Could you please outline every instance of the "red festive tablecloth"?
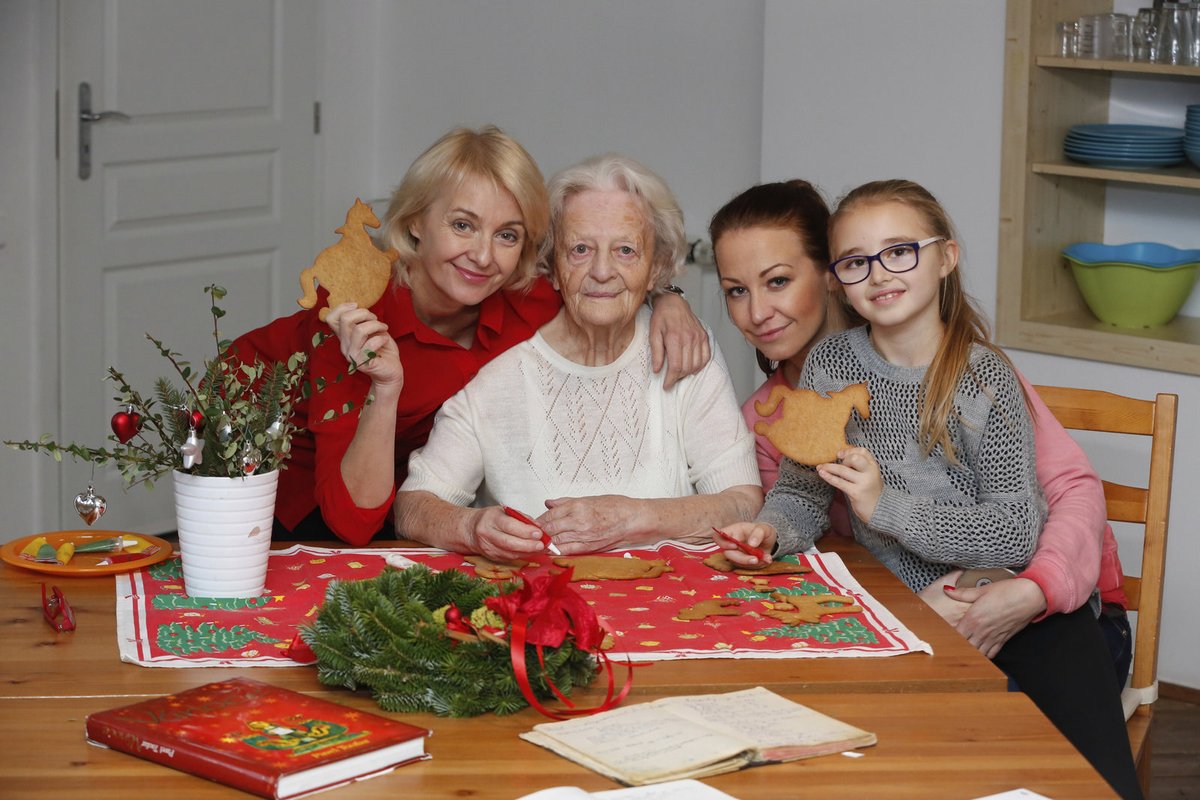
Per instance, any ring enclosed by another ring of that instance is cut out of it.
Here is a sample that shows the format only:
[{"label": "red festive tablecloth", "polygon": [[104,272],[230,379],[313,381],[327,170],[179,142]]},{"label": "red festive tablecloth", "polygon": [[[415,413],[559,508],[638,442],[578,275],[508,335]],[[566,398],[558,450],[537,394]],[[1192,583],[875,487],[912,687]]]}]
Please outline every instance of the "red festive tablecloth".
[{"label": "red festive tablecloth", "polygon": [[[801,575],[768,575],[770,590],[799,595],[839,594],[851,597],[863,611],[823,618],[820,622],[789,625],[759,614],[773,603],[768,592],[732,573],[717,572],[701,561],[717,549],[715,545],[693,546],[673,542],[627,552],[633,557],[668,560],[673,570],[654,579],[580,581],[572,584],[589,602],[616,637],[609,658],[638,662],[683,658],[877,657],[932,651],[857,583],[835,553],[798,556],[814,571]],[[177,667],[226,666],[292,666],[297,663],[287,653],[299,627],[315,618],[330,580],[360,580],[375,577],[390,563],[401,568],[415,561],[436,570],[474,571],[458,554],[426,549],[331,549],[299,545],[271,553],[264,596],[246,599],[197,598],[185,596],[179,559],[173,558],[137,572],[116,576],[117,632],[122,660],[146,666]],[[742,601],[738,615],[691,620],[678,619],[681,610],[707,598],[733,598]]]}]

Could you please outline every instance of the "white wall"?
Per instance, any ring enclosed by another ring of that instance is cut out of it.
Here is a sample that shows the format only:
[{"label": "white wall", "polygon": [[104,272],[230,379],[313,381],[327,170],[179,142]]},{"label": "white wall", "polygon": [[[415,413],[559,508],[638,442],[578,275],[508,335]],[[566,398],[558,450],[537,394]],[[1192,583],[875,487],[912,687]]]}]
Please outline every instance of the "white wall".
[{"label": "white wall", "polygon": [[[951,212],[966,247],[964,279],[985,310],[995,308],[1005,12],[1003,3],[964,3],[950,0],[898,3],[893,0],[860,0],[852,5],[826,0],[800,3],[766,0],[762,179],[805,177],[826,189],[831,200],[865,180],[905,176],[925,184]],[[1200,688],[1200,648],[1192,615],[1200,605],[1200,586],[1191,575],[1200,557],[1194,521],[1200,517],[1200,498],[1189,489],[1200,481],[1200,464],[1186,444],[1200,440],[1200,378],[1017,351],[1010,354],[1033,382],[1096,388],[1142,396],[1161,390],[1181,395],[1159,671],[1161,680]],[[1157,239],[1180,246],[1200,247],[1195,193],[1171,193],[1154,199],[1156,212],[1147,214],[1145,192],[1113,189],[1109,198],[1115,207],[1106,221],[1108,242]],[[1113,121],[1145,121],[1136,109],[1145,108],[1144,81],[1114,81]],[[1145,458],[1145,451],[1098,450],[1088,450],[1100,473],[1120,476],[1123,466]],[[1116,531],[1128,566],[1137,574],[1141,547],[1126,530]],[[1130,475],[1127,482],[1144,481],[1144,476]]]},{"label": "white wall", "polygon": [[[718,206],[758,178],[763,22],[761,0],[606,0],[526,0],[504,3],[458,0],[423,3],[365,3],[337,0],[327,3],[326,70],[323,96],[324,226],[337,227],[356,192],[378,201],[388,196],[414,158],[451,126],[494,123],[513,134],[530,152],[546,175],[591,155],[612,150],[638,158],[665,178],[680,200],[691,240],[700,237]],[[747,393],[757,380],[751,352],[725,317],[714,274],[693,269],[681,283],[704,318],[715,328],[738,387]],[[370,73],[371,48],[378,67]],[[352,69],[368,69],[356,79]]]}]

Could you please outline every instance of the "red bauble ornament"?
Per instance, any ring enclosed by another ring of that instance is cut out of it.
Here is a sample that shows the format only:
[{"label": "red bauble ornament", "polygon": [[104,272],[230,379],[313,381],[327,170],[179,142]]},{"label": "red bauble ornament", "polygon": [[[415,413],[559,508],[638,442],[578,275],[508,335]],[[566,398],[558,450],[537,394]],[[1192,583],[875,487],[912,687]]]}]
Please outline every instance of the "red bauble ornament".
[{"label": "red bauble ornament", "polygon": [[197,433],[201,433],[203,430],[205,422],[205,418],[203,413],[198,409],[190,412],[190,425]]},{"label": "red bauble ornament", "polygon": [[445,612],[445,620],[448,624],[461,622],[462,618],[461,612],[455,605],[450,605]]},{"label": "red bauble ornament", "polygon": [[111,419],[111,427],[119,442],[126,443],[137,434],[141,426],[141,416],[133,410],[132,406],[128,406],[126,410],[117,412]]}]

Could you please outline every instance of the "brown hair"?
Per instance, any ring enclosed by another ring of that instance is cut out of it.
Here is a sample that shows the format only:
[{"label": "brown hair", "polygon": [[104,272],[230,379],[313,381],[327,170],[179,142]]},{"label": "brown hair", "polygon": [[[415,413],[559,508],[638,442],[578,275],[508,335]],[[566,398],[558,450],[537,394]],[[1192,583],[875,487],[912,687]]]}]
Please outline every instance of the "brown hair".
[{"label": "brown hair", "polygon": [[543,176],[530,154],[513,138],[495,126],[486,126],[477,130],[457,127],[441,137],[414,161],[393,193],[385,218],[381,236],[386,244],[399,252],[395,272],[397,282],[407,284],[410,265],[417,260],[417,242],[410,232],[411,225],[446,191],[452,191],[469,178],[483,179],[512,194],[520,210],[525,230],[525,237],[518,265],[506,289],[520,289],[531,285],[535,278],[537,257],[549,225],[549,208]]},{"label": "brown hair", "polygon": [[[956,460],[956,454],[949,435],[949,418],[954,412],[953,401],[961,378],[969,372],[978,381],[969,363],[972,345],[979,344],[994,352],[1015,371],[1011,361],[1003,351],[991,341],[988,323],[973,299],[963,290],[960,269],[956,268],[941,279],[939,290],[939,315],[945,326],[944,336],[922,382],[918,439],[926,457],[940,444],[949,459]],[[829,226],[831,232],[841,217],[857,207],[893,202],[901,203],[916,211],[928,226],[930,234],[956,240],[954,227],[946,211],[930,192],[918,184],[908,180],[895,179],[865,183],[844,196],[830,217]],[[1027,408],[1030,399],[1025,395]]]},{"label": "brown hair", "polygon": [[[759,184],[747,189],[729,201],[714,214],[709,225],[709,238],[715,248],[720,238],[728,233],[753,228],[771,228],[791,231],[798,237],[805,252],[823,272],[830,260],[828,233],[830,213],[828,206],[815,186],[801,178],[787,181]],[[844,295],[839,292],[826,307],[826,329],[840,330],[863,321],[846,302]],[[756,358],[759,368],[769,377],[779,367],[756,348]]]}]

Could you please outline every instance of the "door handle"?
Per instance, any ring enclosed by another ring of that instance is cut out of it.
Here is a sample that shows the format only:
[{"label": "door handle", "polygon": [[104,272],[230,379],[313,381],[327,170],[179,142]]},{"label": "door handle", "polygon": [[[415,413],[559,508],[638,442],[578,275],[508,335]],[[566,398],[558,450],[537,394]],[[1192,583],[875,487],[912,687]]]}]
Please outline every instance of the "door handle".
[{"label": "door handle", "polygon": [[113,119],[125,121],[129,121],[132,117],[119,111],[111,111],[93,112],[91,106],[91,88],[89,83],[83,81],[79,84],[78,151],[78,174],[80,179],[85,180],[89,179],[91,174],[91,126],[95,123]]}]

